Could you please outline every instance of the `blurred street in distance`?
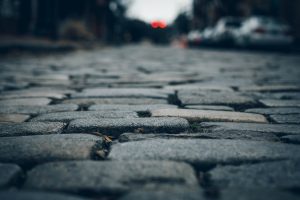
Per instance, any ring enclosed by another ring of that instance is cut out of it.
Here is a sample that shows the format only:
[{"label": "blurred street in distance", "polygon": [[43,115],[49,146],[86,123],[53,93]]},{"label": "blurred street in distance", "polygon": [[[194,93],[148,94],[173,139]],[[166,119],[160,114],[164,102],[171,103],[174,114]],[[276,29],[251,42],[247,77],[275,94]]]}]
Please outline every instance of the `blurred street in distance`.
[{"label": "blurred street in distance", "polygon": [[178,200],[298,200],[300,195],[300,111],[299,0],[76,0],[0,0],[0,200],[163,200],[167,199]]}]

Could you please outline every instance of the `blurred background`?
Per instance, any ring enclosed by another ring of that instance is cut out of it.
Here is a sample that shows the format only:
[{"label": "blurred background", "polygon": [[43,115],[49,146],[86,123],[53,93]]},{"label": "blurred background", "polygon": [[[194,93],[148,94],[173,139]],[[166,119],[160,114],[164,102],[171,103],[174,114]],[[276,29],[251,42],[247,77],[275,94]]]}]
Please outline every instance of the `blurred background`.
[{"label": "blurred background", "polygon": [[0,50],[6,50],[10,48],[21,48],[27,46],[41,45],[59,43],[69,44],[68,42],[83,44],[87,46],[101,44],[119,45],[144,42],[162,45],[177,45],[182,47],[243,48],[263,48],[298,49],[300,42],[300,0],[294,0],[0,0]]}]

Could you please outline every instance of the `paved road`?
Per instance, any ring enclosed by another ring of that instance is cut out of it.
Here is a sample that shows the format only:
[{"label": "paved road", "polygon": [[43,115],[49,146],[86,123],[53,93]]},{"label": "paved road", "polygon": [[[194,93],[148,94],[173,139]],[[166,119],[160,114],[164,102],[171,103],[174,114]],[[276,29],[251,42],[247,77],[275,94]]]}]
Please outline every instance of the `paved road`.
[{"label": "paved road", "polygon": [[300,56],[273,53],[202,50],[186,50],[164,47],[140,46],[125,47],[88,51],[80,51],[70,54],[46,56],[1,59],[0,90],[0,199],[69,199],[98,199],[129,200],[178,199],[182,200],[217,199],[223,200],[242,199],[246,200],[263,199],[299,199],[300,191]]}]

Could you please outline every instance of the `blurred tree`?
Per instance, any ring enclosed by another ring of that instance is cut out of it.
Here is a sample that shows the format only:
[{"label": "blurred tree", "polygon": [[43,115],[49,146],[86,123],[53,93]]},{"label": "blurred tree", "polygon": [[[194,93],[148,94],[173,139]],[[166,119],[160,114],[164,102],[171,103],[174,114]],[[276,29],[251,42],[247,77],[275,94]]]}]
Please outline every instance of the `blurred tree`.
[{"label": "blurred tree", "polygon": [[174,22],[174,28],[175,28],[177,33],[181,34],[185,34],[189,32],[190,30],[190,26],[191,20],[190,20],[188,15],[186,14],[188,13],[183,12],[181,13],[179,13],[179,14],[176,18]]}]

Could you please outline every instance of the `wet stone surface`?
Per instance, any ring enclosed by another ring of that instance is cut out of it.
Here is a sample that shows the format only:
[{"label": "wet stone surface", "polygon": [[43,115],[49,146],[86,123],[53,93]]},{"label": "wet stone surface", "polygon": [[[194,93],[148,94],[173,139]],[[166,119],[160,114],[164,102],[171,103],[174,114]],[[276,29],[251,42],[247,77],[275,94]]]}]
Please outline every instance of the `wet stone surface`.
[{"label": "wet stone surface", "polygon": [[69,54],[35,55],[0,57],[0,199],[61,200],[100,199],[98,200],[157,199],[192,200],[200,199],[232,200],[299,199],[300,117],[300,56],[278,52],[242,51],[215,49],[183,49],[164,46],[136,45],[75,51]]}]

